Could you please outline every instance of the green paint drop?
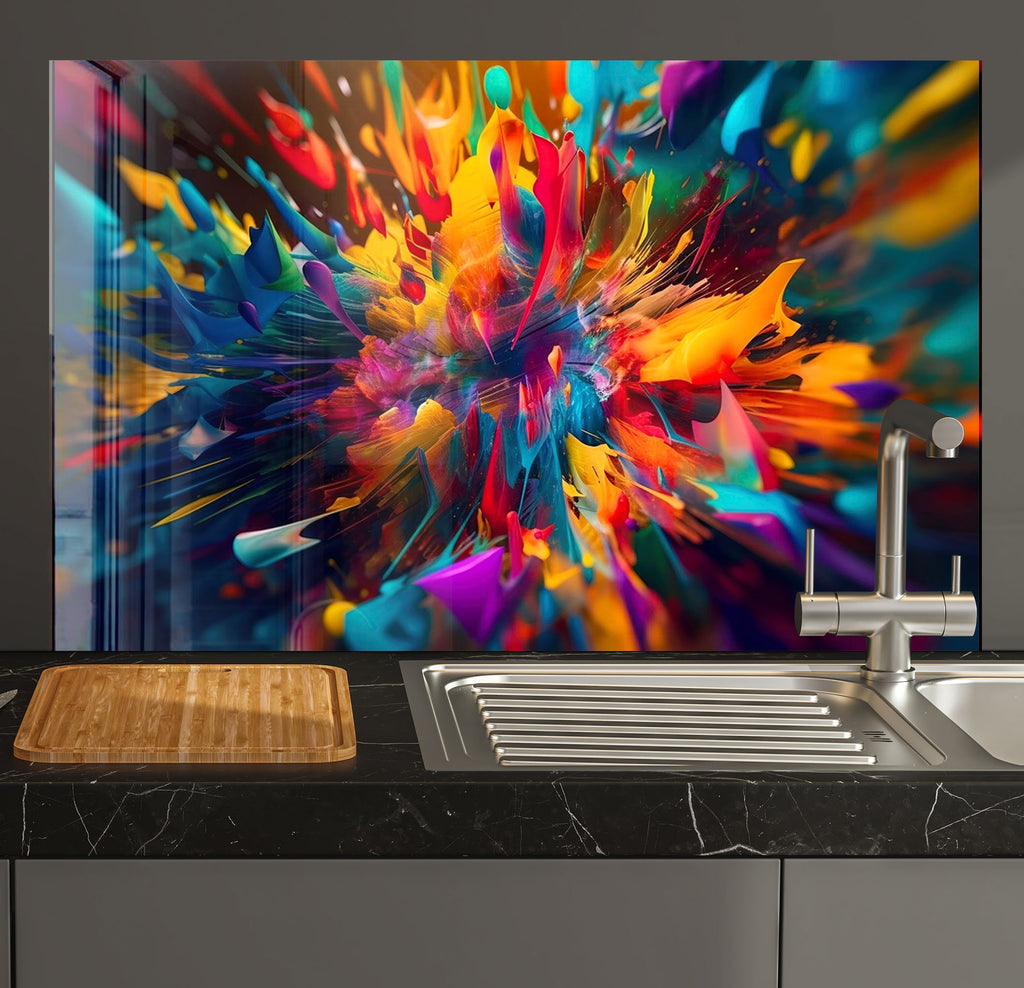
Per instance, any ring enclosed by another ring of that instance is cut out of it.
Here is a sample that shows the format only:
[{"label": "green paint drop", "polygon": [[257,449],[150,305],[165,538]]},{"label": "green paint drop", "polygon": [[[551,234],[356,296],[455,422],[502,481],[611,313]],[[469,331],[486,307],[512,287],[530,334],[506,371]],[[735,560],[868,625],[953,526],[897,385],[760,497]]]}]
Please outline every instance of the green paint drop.
[{"label": "green paint drop", "polygon": [[477,61],[472,61],[472,77],[474,93],[472,122],[467,136],[470,147],[475,154],[479,139],[484,129],[486,122],[483,111],[483,94],[481,88]]},{"label": "green paint drop", "polygon": [[304,288],[303,278],[299,269],[273,224],[268,213],[264,213],[264,223],[273,239],[280,265],[280,272],[277,278],[261,287],[270,290],[292,292],[301,292]]},{"label": "green paint drop", "polygon": [[201,154],[196,159],[199,167],[204,171],[208,172],[212,170],[213,164],[210,158],[205,155]]},{"label": "green paint drop", "polygon": [[510,103],[512,94],[510,77],[506,69],[500,66],[493,66],[485,72],[484,86],[487,96],[492,103],[502,109],[507,109]]},{"label": "green paint drop", "polygon": [[528,94],[524,99],[523,114],[524,121],[531,132],[550,140],[550,135],[547,129],[537,115],[532,105],[531,99]]},{"label": "green paint drop", "polygon": [[384,79],[388,88],[399,131],[404,129],[402,94],[402,67],[400,61],[392,60],[386,60],[382,64]]}]

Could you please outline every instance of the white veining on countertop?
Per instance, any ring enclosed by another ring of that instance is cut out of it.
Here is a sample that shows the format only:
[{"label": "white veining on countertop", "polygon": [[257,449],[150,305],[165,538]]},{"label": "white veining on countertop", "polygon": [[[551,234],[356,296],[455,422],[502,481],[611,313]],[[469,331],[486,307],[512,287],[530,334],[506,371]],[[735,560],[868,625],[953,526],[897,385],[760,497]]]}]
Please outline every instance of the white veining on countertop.
[{"label": "white veining on countertop", "polygon": [[687,783],[687,797],[689,809],[694,831],[699,841],[702,853],[705,848],[705,841],[698,827],[693,801],[693,783]]},{"label": "white veining on countertop", "polygon": [[594,845],[594,853],[605,857],[605,853],[601,848],[591,832],[579,819],[570,806],[564,790],[564,785],[557,783],[552,783],[552,787],[559,793],[560,800],[564,805],[569,817],[572,828],[583,844],[583,834],[590,838]]},{"label": "white veining on countertop", "polygon": [[735,844],[727,847],[710,851],[702,852],[700,856],[705,857],[720,855],[740,850],[760,856],[767,856],[767,852],[762,851],[745,844]]}]

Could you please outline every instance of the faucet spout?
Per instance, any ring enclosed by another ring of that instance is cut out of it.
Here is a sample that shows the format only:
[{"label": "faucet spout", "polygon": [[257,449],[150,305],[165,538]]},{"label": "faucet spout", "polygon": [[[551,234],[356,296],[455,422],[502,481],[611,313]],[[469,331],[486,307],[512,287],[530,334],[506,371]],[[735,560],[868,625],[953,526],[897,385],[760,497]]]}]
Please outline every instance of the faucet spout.
[{"label": "faucet spout", "polygon": [[906,516],[908,460],[908,443],[912,436],[926,441],[928,456],[946,458],[955,457],[964,437],[963,425],[956,419],[907,399],[899,399],[889,406],[883,418],[880,435],[878,465],[876,570],[876,592],[885,598],[898,599],[905,594]]}]

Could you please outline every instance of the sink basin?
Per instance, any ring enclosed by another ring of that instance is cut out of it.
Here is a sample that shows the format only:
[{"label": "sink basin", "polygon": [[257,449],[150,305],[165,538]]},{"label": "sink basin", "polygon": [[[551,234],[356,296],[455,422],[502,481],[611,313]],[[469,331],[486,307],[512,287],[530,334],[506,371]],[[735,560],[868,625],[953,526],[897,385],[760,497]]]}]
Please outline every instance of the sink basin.
[{"label": "sink basin", "polygon": [[909,772],[1020,772],[1024,762],[1024,664],[918,663],[916,682],[868,683],[861,679],[859,664],[828,662],[808,663],[722,662],[685,663],[581,659],[557,661],[515,658],[502,659],[400,662],[425,768],[440,771],[769,771],[889,773]]},{"label": "sink basin", "polygon": [[966,678],[935,679],[917,685],[918,692],[933,704],[946,716],[994,757],[1015,765],[1024,765],[1024,679],[988,677],[984,678]]}]

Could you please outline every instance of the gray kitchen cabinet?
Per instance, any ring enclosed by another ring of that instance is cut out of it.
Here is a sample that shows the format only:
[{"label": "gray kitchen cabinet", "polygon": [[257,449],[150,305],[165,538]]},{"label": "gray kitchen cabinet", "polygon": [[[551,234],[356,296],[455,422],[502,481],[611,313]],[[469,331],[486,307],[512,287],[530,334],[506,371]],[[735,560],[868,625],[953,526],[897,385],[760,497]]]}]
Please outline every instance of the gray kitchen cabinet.
[{"label": "gray kitchen cabinet", "polygon": [[1024,953],[1021,943],[1021,903],[1024,899],[1024,860],[990,859],[832,859],[828,860],[788,860],[783,863],[783,894],[781,988],[855,988],[918,985],[930,988],[961,988],[965,985],[1021,984]]},{"label": "gray kitchen cabinet", "polygon": [[777,860],[375,860],[190,860],[186,861],[26,860],[15,864],[16,987],[199,988],[239,985],[255,988],[327,984],[366,988],[455,988],[481,985],[496,988],[777,988],[779,865]]},{"label": "gray kitchen cabinet", "polygon": [[10,988],[11,962],[10,939],[11,924],[10,903],[10,862],[3,859],[0,863],[0,988]]}]

